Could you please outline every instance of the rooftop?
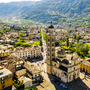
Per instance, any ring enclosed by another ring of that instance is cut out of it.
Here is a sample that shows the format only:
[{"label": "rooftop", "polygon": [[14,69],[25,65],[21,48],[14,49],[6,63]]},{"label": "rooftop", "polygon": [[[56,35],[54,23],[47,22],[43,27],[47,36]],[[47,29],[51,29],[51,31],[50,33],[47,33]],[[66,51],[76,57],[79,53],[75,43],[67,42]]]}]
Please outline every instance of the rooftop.
[{"label": "rooftop", "polygon": [[0,70],[0,78],[1,78],[10,74],[12,74],[12,72],[7,69],[4,69]]},{"label": "rooftop", "polygon": [[18,76],[21,76],[25,74],[26,74],[26,69],[23,69],[16,72],[17,77]]},{"label": "rooftop", "polygon": [[23,66],[24,67],[29,71],[30,71],[33,76],[34,73],[38,73],[41,72],[35,65],[29,62],[25,62]]},{"label": "rooftop", "polygon": [[20,77],[18,80],[21,82],[23,82],[23,84],[29,81],[33,81],[31,79],[24,76]]}]

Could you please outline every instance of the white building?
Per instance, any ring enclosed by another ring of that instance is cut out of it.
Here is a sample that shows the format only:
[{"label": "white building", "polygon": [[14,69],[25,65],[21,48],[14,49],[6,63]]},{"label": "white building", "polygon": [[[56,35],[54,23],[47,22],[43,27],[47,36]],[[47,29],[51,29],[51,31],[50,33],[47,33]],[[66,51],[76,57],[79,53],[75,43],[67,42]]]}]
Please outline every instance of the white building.
[{"label": "white building", "polygon": [[36,45],[32,45],[31,47],[26,48],[20,47],[16,48],[16,50],[15,55],[21,58],[25,59],[34,58],[38,58],[42,56],[41,51],[41,46]]},{"label": "white building", "polygon": [[24,84],[24,89],[28,87],[31,87],[32,85],[32,80],[31,79],[24,76],[23,76],[19,78],[20,79],[18,80]]}]

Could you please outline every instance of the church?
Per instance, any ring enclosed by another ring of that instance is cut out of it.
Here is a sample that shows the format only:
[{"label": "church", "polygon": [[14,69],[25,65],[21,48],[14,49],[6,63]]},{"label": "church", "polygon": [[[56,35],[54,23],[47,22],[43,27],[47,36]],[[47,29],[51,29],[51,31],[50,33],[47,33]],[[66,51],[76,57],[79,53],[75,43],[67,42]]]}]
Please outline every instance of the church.
[{"label": "church", "polygon": [[56,52],[55,43],[55,38],[54,27],[51,22],[51,26],[50,24],[47,35],[47,73],[50,74],[54,75],[59,78],[59,79],[65,83],[68,83],[75,80],[75,79],[79,78],[80,70],[80,60],[77,54],[78,53],[74,53],[71,55],[67,55],[62,47],[59,47]]}]

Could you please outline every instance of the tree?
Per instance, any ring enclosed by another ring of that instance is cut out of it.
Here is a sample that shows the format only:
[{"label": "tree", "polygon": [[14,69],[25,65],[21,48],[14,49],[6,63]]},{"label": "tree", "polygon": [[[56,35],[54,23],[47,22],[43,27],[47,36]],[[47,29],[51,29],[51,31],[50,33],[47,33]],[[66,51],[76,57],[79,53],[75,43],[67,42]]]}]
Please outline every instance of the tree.
[{"label": "tree", "polygon": [[22,43],[22,45],[20,46],[25,47],[29,47],[31,45],[27,43]]},{"label": "tree", "polygon": [[79,41],[81,38],[81,36],[78,36],[77,39],[77,43],[79,43]]},{"label": "tree", "polygon": [[22,38],[23,34],[24,33],[20,33],[19,35],[20,39]]},{"label": "tree", "polygon": [[22,42],[16,42],[15,45],[15,47],[23,45],[22,44]]},{"label": "tree", "polygon": [[66,40],[67,48],[69,45],[69,37],[67,37]]},{"label": "tree", "polygon": [[41,29],[40,32],[40,37],[39,35],[40,46],[42,46],[42,38]]},{"label": "tree", "polygon": [[55,41],[55,46],[59,46],[59,42],[57,41]]},{"label": "tree", "polygon": [[24,90],[39,90],[34,86],[32,87],[28,87]]},{"label": "tree", "polygon": [[76,39],[76,35],[74,35],[74,39]]},{"label": "tree", "polygon": [[84,45],[83,43],[79,43],[76,45],[77,53],[80,54],[88,54],[89,49],[88,45]]}]

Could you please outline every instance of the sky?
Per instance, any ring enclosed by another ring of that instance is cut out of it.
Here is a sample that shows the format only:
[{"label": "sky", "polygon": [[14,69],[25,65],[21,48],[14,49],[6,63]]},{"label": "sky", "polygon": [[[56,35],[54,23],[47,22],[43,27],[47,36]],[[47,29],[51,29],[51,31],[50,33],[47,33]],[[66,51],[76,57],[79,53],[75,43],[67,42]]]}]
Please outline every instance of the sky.
[{"label": "sky", "polygon": [[15,1],[13,2],[17,1],[15,2],[20,1],[41,1],[39,0],[0,0],[0,3],[4,3],[2,2],[7,3],[12,2]]}]

